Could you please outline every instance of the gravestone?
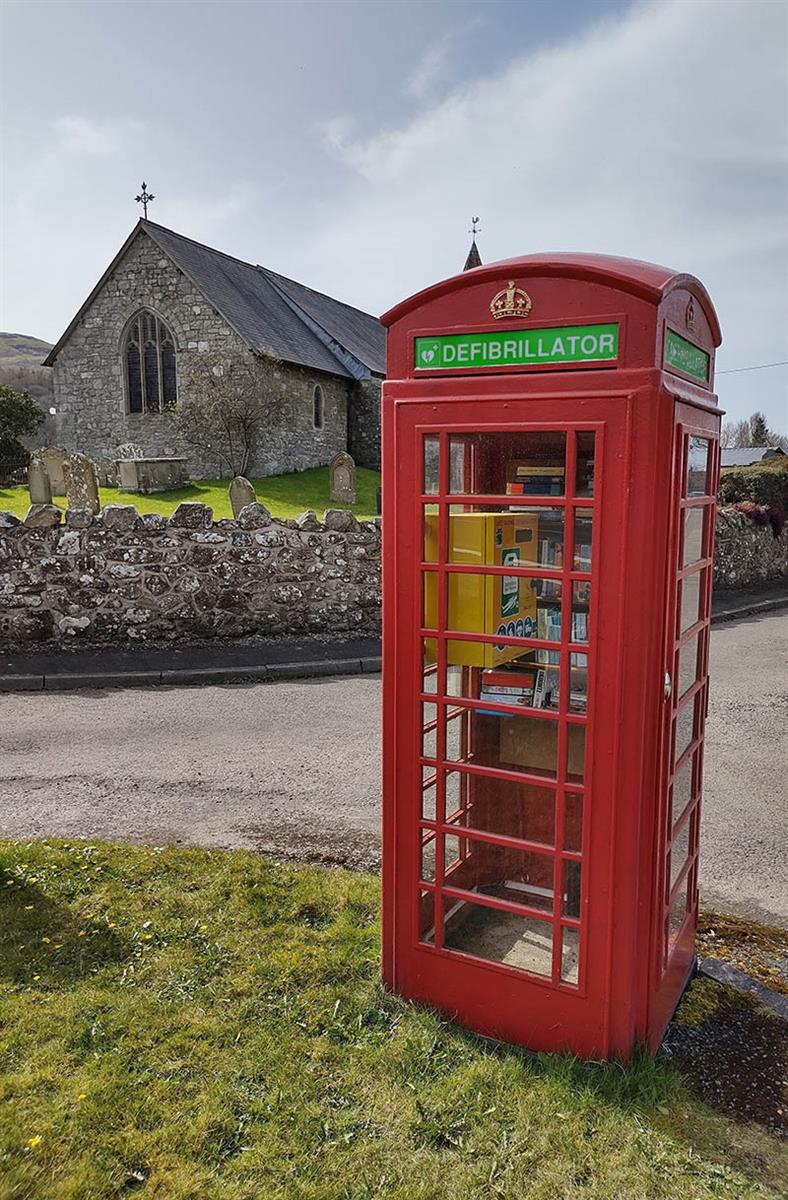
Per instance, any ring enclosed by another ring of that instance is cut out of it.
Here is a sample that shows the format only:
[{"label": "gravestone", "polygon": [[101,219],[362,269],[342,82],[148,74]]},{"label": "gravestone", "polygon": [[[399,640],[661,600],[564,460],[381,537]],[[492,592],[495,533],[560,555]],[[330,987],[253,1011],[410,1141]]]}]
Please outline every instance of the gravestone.
[{"label": "gravestone", "polygon": [[36,455],[32,455],[28,467],[28,487],[31,505],[45,504],[51,504],[52,498],[52,491],[49,477],[44,462]]},{"label": "gravestone", "polygon": [[250,481],[242,476],[235,476],[229,486],[229,496],[234,520],[237,520],[241,512],[247,505],[252,504],[257,500],[254,488]]},{"label": "gravestone", "polygon": [[36,457],[40,459],[43,464],[49,479],[52,496],[62,496],[66,494],[65,483],[65,464],[68,454],[65,449],[55,446],[48,446],[37,452]]},{"label": "gravestone", "polygon": [[329,465],[330,499],[337,502],[349,504],[356,504],[356,467],[352,456],[344,451],[340,451],[332,457]]},{"label": "gravestone", "polygon": [[66,493],[69,509],[86,509],[96,514],[101,510],[95,469],[91,460],[82,454],[76,453],[67,456],[64,469]]}]

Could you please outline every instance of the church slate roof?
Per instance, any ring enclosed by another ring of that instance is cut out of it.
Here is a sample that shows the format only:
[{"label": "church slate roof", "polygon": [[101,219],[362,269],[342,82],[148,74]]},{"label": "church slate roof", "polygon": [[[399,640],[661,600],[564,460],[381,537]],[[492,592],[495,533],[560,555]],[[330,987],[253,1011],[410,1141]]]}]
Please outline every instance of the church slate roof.
[{"label": "church slate roof", "polygon": [[281,360],[349,378],[363,378],[370,374],[385,375],[386,330],[375,317],[259,266],[241,261],[150,221],[141,220],[129,239],[49,355],[45,365],[52,365],[73,327],[140,230],[144,231],[176,264],[254,352],[273,352]]}]

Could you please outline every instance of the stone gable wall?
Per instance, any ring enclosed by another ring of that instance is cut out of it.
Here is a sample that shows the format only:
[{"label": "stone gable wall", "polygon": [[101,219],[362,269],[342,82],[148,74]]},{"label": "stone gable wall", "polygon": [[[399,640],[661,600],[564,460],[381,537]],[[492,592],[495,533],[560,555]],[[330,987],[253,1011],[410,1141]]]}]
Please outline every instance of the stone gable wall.
[{"label": "stone gable wall", "polygon": [[[147,456],[186,455],[194,478],[216,477],[219,473],[216,462],[179,441],[169,414],[130,414],[126,412],[121,344],[128,321],[141,307],[149,308],[165,322],[175,339],[178,396],[184,395],[185,382],[204,353],[252,358],[241,339],[172,261],[143,230],[84,314],[58,355],[53,368],[57,427],[54,439],[67,449],[84,453],[93,459],[114,458],[117,446],[131,442],[140,445]],[[269,384],[277,400],[277,417],[265,430],[249,474],[262,475],[283,473],[327,464],[335,451],[346,448],[348,399],[353,382],[275,360],[270,364]],[[317,383],[324,394],[324,428],[314,430],[312,396]]]},{"label": "stone gable wall", "polygon": [[348,415],[348,449],[357,465],[374,469],[380,469],[381,457],[381,387],[382,381],[377,377],[356,382],[349,404]]},{"label": "stone gable wall", "polygon": [[[380,522],[359,522],[346,510],[329,510],[321,524],[311,512],[294,521],[273,521],[261,505],[251,504],[234,520],[211,521],[211,510],[200,504],[184,504],[168,520],[156,514],[139,516],[132,506],[109,505],[94,519],[85,510],[69,513],[65,523],[32,528],[0,513],[0,646],[126,644],[264,635],[376,634],[380,627]],[[44,520],[58,517],[43,511]]]}]

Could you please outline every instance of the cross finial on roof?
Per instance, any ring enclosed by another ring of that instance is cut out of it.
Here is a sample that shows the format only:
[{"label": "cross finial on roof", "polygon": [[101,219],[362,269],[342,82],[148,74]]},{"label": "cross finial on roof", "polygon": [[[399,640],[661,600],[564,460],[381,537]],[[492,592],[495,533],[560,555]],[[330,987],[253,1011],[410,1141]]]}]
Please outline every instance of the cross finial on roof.
[{"label": "cross finial on roof", "polygon": [[463,270],[466,271],[482,265],[482,262],[476,242],[476,235],[481,231],[479,223],[480,217],[475,215],[472,219],[472,229],[469,231],[472,235],[472,242]]},{"label": "cross finial on roof", "polygon": [[142,186],[142,190],[140,194],[135,197],[137,203],[143,203],[144,219],[147,219],[147,209],[148,203],[152,202],[156,197],[152,194],[147,192],[147,184],[143,179]]}]

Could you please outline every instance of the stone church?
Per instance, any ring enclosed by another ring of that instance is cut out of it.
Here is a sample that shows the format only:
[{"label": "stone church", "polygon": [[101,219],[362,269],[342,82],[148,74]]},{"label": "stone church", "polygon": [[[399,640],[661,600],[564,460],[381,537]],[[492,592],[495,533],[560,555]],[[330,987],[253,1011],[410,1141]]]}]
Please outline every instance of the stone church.
[{"label": "stone church", "polygon": [[212,454],[181,442],[172,415],[202,365],[236,360],[256,365],[271,398],[270,417],[259,437],[248,474],[263,476],[325,465],[338,450],[348,450],[360,466],[380,467],[380,389],[385,370],[386,333],[377,318],[258,265],[248,264],[147,220],[140,220],[44,362],[54,373],[57,440],[68,450],[83,452],[94,460],[115,458],[118,447],[133,443],[147,457],[186,456],[193,479],[224,474]]}]

